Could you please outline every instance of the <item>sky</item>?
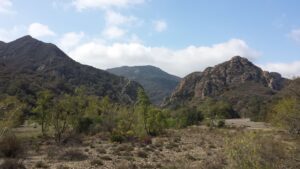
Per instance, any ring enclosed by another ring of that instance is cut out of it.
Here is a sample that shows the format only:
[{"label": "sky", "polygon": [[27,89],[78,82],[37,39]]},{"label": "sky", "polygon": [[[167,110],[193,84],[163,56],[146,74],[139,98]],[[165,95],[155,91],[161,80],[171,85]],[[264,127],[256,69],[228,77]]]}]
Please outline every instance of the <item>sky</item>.
[{"label": "sky", "polygon": [[225,61],[237,55],[247,58],[265,70],[279,72],[285,77],[292,78],[300,75],[300,1],[294,0],[205,0],[68,0],[0,0],[0,41],[9,42],[28,34],[37,39],[55,44],[76,61],[102,69],[121,66],[148,65],[156,66],[172,74],[182,77],[195,71],[203,71],[206,67],[215,65]]}]

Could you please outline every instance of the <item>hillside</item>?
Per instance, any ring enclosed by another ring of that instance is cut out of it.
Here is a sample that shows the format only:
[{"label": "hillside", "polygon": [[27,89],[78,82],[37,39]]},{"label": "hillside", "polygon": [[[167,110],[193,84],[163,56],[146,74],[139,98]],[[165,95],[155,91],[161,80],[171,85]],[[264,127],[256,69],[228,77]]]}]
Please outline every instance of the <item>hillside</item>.
[{"label": "hillside", "polygon": [[129,79],[136,81],[142,85],[150,98],[151,102],[157,105],[161,104],[164,98],[170,95],[171,93],[175,88],[178,84],[180,80],[180,78],[173,75],[171,75],[156,67],[152,66],[132,66],[134,67],[122,66],[124,67],[120,67],[109,69],[107,71],[116,75],[123,76]]},{"label": "hillside", "polygon": [[226,100],[232,104],[240,116],[244,116],[246,117],[253,113],[251,104],[255,104],[257,106],[264,104],[275,94],[282,89],[289,80],[282,78],[280,74],[271,72],[267,72],[258,67],[245,58],[239,56],[235,56],[230,60],[214,67],[207,68],[202,72],[198,72],[192,73],[184,78],[183,79],[169,98],[164,102],[164,106],[173,107],[177,105],[188,104],[192,104],[196,105],[206,98],[209,97]]},{"label": "hillside", "polygon": [[27,102],[33,104],[35,99],[36,93],[44,89],[48,89],[52,90],[56,93],[68,93],[73,91],[76,87],[85,86],[88,92],[100,96],[108,96],[114,101],[122,103],[132,103],[136,98],[136,91],[140,85],[133,81],[114,75],[102,70],[89,66],[81,64],[73,60],[53,44],[45,43],[35,39],[30,36],[26,36],[9,43],[0,43],[0,92],[12,95],[16,95]]}]

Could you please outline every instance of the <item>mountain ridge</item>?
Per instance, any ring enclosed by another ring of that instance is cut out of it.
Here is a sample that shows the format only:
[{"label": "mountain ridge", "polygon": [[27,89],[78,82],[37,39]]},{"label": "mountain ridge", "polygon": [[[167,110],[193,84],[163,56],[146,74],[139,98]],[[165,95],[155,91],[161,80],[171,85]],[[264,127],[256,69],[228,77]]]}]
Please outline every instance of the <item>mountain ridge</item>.
[{"label": "mountain ridge", "polygon": [[151,102],[157,105],[160,105],[166,96],[170,95],[171,93],[179,82],[180,78],[176,76],[170,74],[157,67],[149,65],[144,65],[146,66],[124,66],[108,69],[107,70],[108,72],[121,76],[123,76],[129,79],[136,81],[142,85],[150,98]]},{"label": "mountain ridge", "polygon": [[[37,91],[44,89],[51,89],[58,93],[62,93],[69,92],[80,86],[85,86],[89,92],[102,97],[107,95],[113,100],[117,102],[128,103],[132,103],[136,98],[136,93],[138,88],[141,87],[138,83],[112,74],[103,70],[92,67],[87,65],[83,65],[75,61],[69,57],[55,45],[50,43],[45,43],[35,39],[30,36],[25,36],[13,41],[5,44],[0,47],[0,63],[1,67],[0,74],[0,91],[13,95],[14,94],[18,94],[25,97],[31,93],[33,98],[34,98]],[[23,85],[25,89],[21,89]]]}]

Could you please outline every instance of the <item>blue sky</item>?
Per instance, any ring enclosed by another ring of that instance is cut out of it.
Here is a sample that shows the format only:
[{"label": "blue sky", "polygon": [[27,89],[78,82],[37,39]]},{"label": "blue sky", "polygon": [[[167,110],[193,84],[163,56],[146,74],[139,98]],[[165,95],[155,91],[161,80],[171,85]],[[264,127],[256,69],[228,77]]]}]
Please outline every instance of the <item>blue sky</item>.
[{"label": "blue sky", "polygon": [[240,55],[248,58],[266,70],[280,72],[286,77],[300,76],[300,1],[294,0],[253,0],[249,1],[241,0],[183,0],[177,1],[169,0],[34,0],[0,0],[0,40],[8,42],[24,35],[29,34],[38,39],[56,44],[74,59],[82,63],[87,64],[103,69],[125,65],[152,65],[157,66],[173,74],[183,76],[194,71],[200,71],[208,66],[212,66],[229,59],[234,55]]}]

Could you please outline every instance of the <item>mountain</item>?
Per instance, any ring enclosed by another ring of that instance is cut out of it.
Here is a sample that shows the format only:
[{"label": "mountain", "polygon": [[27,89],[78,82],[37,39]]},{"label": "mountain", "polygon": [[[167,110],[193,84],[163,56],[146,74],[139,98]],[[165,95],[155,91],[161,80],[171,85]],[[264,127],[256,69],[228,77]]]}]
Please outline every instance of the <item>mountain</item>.
[{"label": "mountain", "polygon": [[23,99],[30,103],[34,102],[35,96],[37,92],[44,89],[48,89],[52,90],[56,93],[68,93],[72,91],[77,87],[81,86],[85,86],[88,92],[100,96],[109,96],[114,101],[122,103],[132,103],[136,98],[136,94],[137,90],[140,85],[132,80],[128,80],[123,77],[116,76],[105,71],[89,66],[81,64],[73,60],[57,47],[54,45],[49,43],[45,43],[35,39],[30,36],[26,36],[9,43],[0,43],[0,92],[12,95],[17,95]]},{"label": "mountain", "polygon": [[281,75],[277,73],[264,71],[252,63],[248,59],[236,56],[230,60],[216,66],[207,68],[202,72],[195,72],[190,74],[181,80],[180,84],[179,84],[171,95],[163,104],[165,106],[173,107],[177,105],[187,104],[198,105],[203,100],[208,97],[222,99],[228,101],[233,105],[235,110],[239,113],[240,116],[248,116],[252,113],[249,104],[256,104],[257,101],[263,104],[268,101],[271,97],[273,95],[280,91],[288,81],[287,79],[281,77]]},{"label": "mountain", "polygon": [[107,71],[116,75],[123,76],[129,79],[136,81],[141,84],[144,88],[149,97],[152,102],[153,103],[157,105],[161,104],[163,100],[167,95],[168,97],[178,84],[180,80],[180,78],[173,75],[171,75],[156,67],[152,66],[132,66],[134,67],[122,66],[124,67],[120,67],[109,69]]}]

